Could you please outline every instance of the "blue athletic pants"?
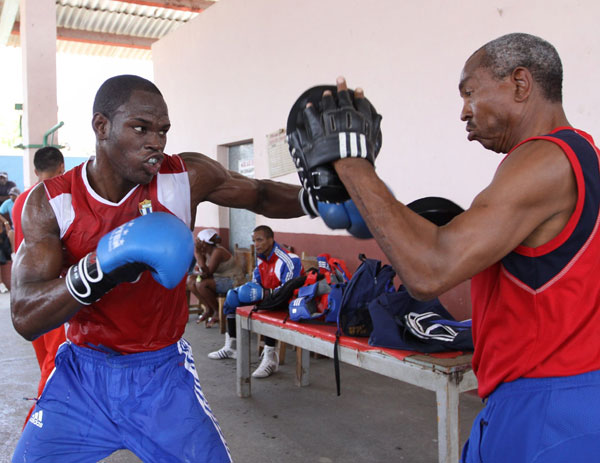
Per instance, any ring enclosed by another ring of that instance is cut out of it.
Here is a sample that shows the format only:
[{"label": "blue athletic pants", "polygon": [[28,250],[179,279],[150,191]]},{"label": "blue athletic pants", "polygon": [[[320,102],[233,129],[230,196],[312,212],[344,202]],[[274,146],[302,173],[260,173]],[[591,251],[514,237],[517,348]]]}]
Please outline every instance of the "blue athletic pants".
[{"label": "blue athletic pants", "polygon": [[231,462],[230,454],[218,424],[203,395],[195,368],[190,346],[184,339],[161,350],[127,355],[110,354],[65,343],[60,348],[56,356],[55,367],[16,448],[12,462],[77,463],[96,462],[120,449],[129,449],[146,463],[201,462]]},{"label": "blue athletic pants", "polygon": [[536,378],[524,378],[500,385],[488,398],[485,408],[480,412],[473,425],[469,439],[463,449],[461,463],[586,463],[600,460],[600,370],[568,377]]}]

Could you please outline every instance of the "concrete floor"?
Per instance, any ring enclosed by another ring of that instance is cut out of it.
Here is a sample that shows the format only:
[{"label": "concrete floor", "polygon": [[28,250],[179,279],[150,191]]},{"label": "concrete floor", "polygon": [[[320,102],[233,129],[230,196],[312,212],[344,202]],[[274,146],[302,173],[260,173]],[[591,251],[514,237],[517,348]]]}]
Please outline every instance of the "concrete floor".
[{"label": "concrete floor", "polygon": [[[190,319],[185,336],[192,346],[203,390],[223,430],[236,463],[274,462],[299,463],[367,463],[390,462],[430,463],[437,462],[437,423],[434,393],[346,365],[341,366],[342,394],[336,397],[333,363],[329,358],[311,359],[311,385],[303,388],[294,387],[295,355],[288,350],[285,365],[271,378],[252,381],[252,398],[240,399],[235,394],[235,360],[216,361],[206,358],[207,353],[222,346],[223,338],[217,328],[207,329]],[[39,371],[31,345],[15,333],[10,321],[9,296],[2,293],[0,300],[0,463],[8,462],[19,437],[24,418],[32,402],[22,399],[34,396],[39,378]],[[468,435],[471,423],[483,404],[473,393],[461,394],[461,446]],[[104,460],[105,463],[133,463],[141,461],[127,450],[121,450]],[[253,362],[259,361],[254,354]]]}]

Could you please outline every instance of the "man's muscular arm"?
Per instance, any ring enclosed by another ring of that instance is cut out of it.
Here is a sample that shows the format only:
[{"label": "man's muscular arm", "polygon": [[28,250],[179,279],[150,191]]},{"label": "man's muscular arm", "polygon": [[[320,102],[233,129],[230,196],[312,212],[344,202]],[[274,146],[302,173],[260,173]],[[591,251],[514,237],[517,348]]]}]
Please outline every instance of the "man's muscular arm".
[{"label": "man's muscular arm", "polygon": [[32,340],[69,320],[82,307],[68,292],[65,282],[60,276],[64,264],[58,224],[45,195],[43,185],[39,184],[32,192],[23,211],[22,220],[22,229],[25,238],[18,250],[12,270],[11,313],[14,327],[25,339]]},{"label": "man's muscular arm", "polygon": [[553,142],[533,141],[520,146],[502,163],[490,185],[476,197],[470,208],[443,227],[439,227],[424,219],[396,200],[382,181],[377,177],[371,164],[361,159],[340,160],[333,165],[380,246],[412,295],[420,299],[428,299],[441,294],[496,262],[521,244],[533,247],[546,243],[563,229],[575,207],[577,192],[574,175],[565,154]]},{"label": "man's muscular arm", "polygon": [[188,169],[191,187],[192,203],[193,211],[201,201],[208,201],[221,206],[245,209],[271,218],[289,218],[301,216],[305,214],[300,205],[298,198],[300,186],[267,180],[252,179],[226,169],[219,163],[199,153],[182,153],[181,155]]}]

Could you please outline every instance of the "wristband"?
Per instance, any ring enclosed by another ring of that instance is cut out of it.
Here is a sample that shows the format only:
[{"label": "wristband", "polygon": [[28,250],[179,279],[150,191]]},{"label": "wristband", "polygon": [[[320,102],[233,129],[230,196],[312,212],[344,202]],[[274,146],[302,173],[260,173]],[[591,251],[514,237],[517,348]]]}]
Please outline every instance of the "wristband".
[{"label": "wristband", "polygon": [[73,298],[83,305],[89,305],[97,300],[104,294],[116,285],[103,273],[99,262],[97,261],[95,252],[90,252],[76,264],[70,267],[65,278],[68,290]]},{"label": "wristband", "polygon": [[134,282],[139,279],[143,271],[149,268],[147,265],[140,263],[128,263],[108,273],[104,273],[94,251],[89,253],[76,264],[72,265],[68,270],[65,278],[68,291],[75,300],[84,305],[89,305],[98,300],[105,294],[122,282]]},{"label": "wristband", "polygon": [[305,214],[311,216],[309,217],[314,218],[319,215],[317,207],[312,196],[305,188],[301,188],[299,191],[298,199],[302,209],[305,213]]}]

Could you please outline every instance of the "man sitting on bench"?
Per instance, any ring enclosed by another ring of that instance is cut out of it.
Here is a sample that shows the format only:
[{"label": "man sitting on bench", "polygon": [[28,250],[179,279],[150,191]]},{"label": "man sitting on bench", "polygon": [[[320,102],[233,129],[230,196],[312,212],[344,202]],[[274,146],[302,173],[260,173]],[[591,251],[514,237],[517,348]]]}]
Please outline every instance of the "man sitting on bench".
[{"label": "man sitting on bench", "polygon": [[[262,225],[255,228],[253,232],[252,238],[256,251],[256,264],[253,274],[252,281],[241,286],[228,291],[223,309],[227,320],[227,331],[225,337],[225,345],[220,349],[208,354],[208,358],[220,360],[231,358],[236,358],[236,334],[235,311],[238,306],[250,305],[260,302],[273,290],[277,289],[290,280],[301,275],[302,271],[301,259],[296,255],[289,252],[275,241],[273,231],[270,227]],[[266,378],[278,370],[279,359],[275,347],[276,339],[265,337],[265,345],[260,366],[251,374],[255,378]]]}]

